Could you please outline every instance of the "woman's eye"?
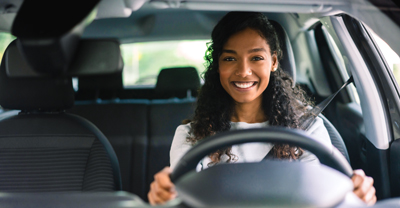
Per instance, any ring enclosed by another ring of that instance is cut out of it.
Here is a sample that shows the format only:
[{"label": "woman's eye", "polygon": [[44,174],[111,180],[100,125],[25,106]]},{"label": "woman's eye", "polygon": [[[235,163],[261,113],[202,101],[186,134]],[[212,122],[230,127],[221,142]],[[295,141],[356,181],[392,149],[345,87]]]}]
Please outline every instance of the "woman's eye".
[{"label": "woman's eye", "polygon": [[252,59],[253,61],[257,61],[264,60],[264,58],[262,57],[256,56],[258,57],[253,57]]},{"label": "woman's eye", "polygon": [[232,57],[227,57],[222,60],[226,61],[234,61],[234,58]]}]

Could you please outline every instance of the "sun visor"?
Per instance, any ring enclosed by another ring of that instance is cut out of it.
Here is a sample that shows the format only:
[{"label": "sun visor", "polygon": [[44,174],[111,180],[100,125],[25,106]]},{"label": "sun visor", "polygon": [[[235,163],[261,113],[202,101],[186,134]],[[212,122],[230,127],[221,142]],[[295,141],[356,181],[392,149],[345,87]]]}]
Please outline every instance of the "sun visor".
[{"label": "sun visor", "polygon": [[[97,75],[119,73],[123,70],[123,62],[119,45],[120,45],[118,41],[114,39],[81,39],[78,44],[74,57],[69,68],[63,75],[68,76],[82,76]],[[18,40],[14,40],[8,47],[3,58],[5,62],[7,75],[10,77],[39,77],[50,76],[53,74],[39,72],[31,67],[24,58],[17,45]]]},{"label": "sun visor", "polygon": [[53,1],[31,0],[29,1],[24,1],[19,10],[12,26],[12,34],[17,37],[17,46],[26,60],[33,69],[39,73],[56,75],[63,74],[68,71],[84,29],[95,17],[94,9],[100,0],[91,0],[79,1],[78,5],[76,0],[68,1]]}]

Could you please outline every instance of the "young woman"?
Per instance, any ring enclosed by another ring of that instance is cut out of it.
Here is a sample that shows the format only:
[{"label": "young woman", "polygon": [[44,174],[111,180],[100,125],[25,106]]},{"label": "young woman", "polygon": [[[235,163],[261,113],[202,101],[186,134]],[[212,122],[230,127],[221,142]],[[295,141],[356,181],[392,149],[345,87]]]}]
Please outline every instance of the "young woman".
[{"label": "young woman", "polygon": [[[219,132],[238,129],[257,128],[272,125],[299,128],[302,120],[307,117],[307,106],[313,105],[306,98],[303,91],[298,88],[292,88],[293,80],[279,67],[279,61],[282,56],[278,38],[274,28],[263,14],[250,12],[230,12],[221,19],[212,32],[212,41],[207,50],[206,57],[208,66],[204,76],[205,82],[200,91],[194,117],[192,121],[177,128],[170,151],[170,161],[171,167],[167,167],[155,175],[155,180],[151,185],[148,197],[151,204],[161,204],[176,197],[177,194],[171,181],[169,175],[180,159],[196,142]],[[221,162],[250,162],[261,161],[271,150],[274,157],[282,159],[297,160],[315,163],[319,163],[316,156],[298,147],[282,144],[249,143],[221,149],[200,161],[197,169],[201,170]],[[354,186],[354,193],[368,204],[374,204],[376,200],[375,191],[372,178],[366,176],[362,170],[355,170],[352,179]],[[321,119],[317,118],[307,132],[332,149],[332,145],[328,133]]]}]

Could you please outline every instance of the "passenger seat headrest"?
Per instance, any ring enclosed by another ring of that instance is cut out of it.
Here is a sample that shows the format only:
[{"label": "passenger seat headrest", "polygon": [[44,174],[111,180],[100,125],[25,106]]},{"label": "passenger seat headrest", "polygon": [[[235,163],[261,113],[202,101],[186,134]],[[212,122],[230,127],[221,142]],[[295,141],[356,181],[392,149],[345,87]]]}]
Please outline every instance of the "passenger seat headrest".
[{"label": "passenger seat headrest", "polygon": [[3,108],[7,109],[26,110],[30,111],[31,110],[50,111],[67,109],[73,106],[74,100],[74,92],[71,78],[62,77],[64,78],[43,77],[25,78],[12,78],[8,76],[6,72],[7,58],[6,58],[9,47],[15,47],[15,39],[7,48],[2,59],[0,67],[0,104]]},{"label": "passenger seat headrest", "polygon": [[118,90],[123,89],[123,82],[122,73],[114,73],[116,74],[103,75],[87,76],[79,77],[78,80],[78,90],[99,90],[103,89]]},{"label": "passenger seat headrest", "polygon": [[269,20],[272,25],[273,25],[275,29],[280,42],[281,49],[283,53],[282,59],[279,62],[281,68],[288,74],[293,78],[294,82],[296,82],[296,66],[294,56],[289,37],[286,32],[284,28],[277,22],[273,20]]},{"label": "passenger seat headrest", "polygon": [[200,78],[197,71],[194,67],[178,67],[176,68],[166,68],[161,70],[158,76],[155,90],[157,94],[158,93],[170,93],[189,90],[196,91],[200,86]]}]

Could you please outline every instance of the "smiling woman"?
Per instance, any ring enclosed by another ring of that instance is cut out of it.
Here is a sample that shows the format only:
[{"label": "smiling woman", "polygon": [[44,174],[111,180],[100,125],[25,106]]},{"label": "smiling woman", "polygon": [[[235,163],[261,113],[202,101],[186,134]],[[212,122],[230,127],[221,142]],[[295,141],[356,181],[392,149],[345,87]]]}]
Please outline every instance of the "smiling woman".
[{"label": "smiling woman", "polygon": [[[304,91],[297,87],[292,88],[294,80],[284,72],[279,64],[282,54],[278,37],[273,26],[263,14],[251,12],[230,12],[221,19],[215,27],[212,33],[212,41],[206,53],[207,68],[204,75],[204,83],[199,92],[195,114],[192,121],[177,128],[171,147],[170,154],[171,169],[167,167],[155,175],[148,197],[151,204],[159,204],[176,197],[177,193],[168,175],[177,165],[180,159],[195,145],[202,140],[219,133],[234,130],[280,126],[298,129],[304,119],[310,116],[308,109],[311,104],[306,97]],[[258,162],[267,157],[315,163],[319,162],[315,155],[298,147],[287,144],[251,143],[221,148],[204,159],[197,165],[197,170],[203,170],[218,163],[241,162]],[[354,192],[367,203],[373,204],[376,200],[372,177],[367,177],[362,173],[355,172],[353,178]],[[314,122],[307,132],[328,148],[334,148],[331,143],[328,132],[320,118],[316,118]]]}]

